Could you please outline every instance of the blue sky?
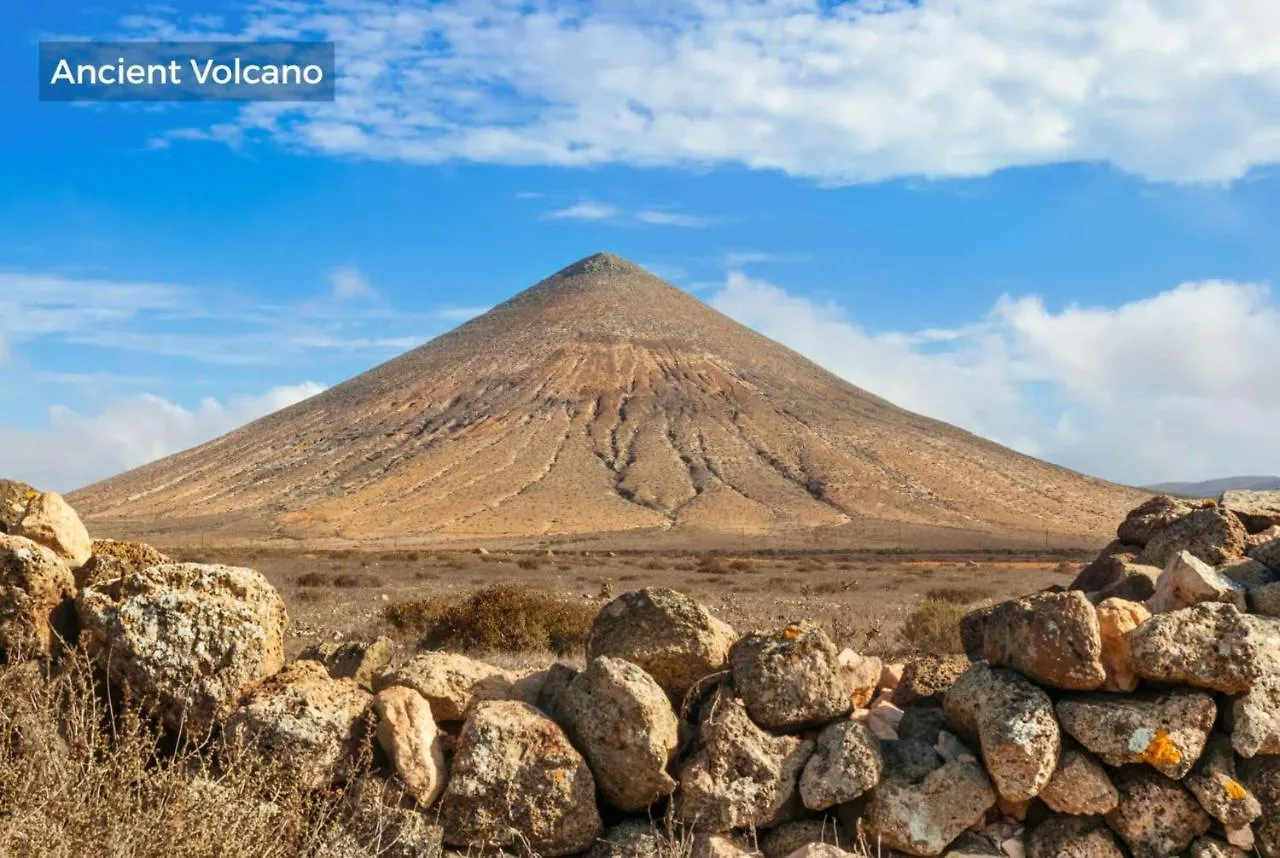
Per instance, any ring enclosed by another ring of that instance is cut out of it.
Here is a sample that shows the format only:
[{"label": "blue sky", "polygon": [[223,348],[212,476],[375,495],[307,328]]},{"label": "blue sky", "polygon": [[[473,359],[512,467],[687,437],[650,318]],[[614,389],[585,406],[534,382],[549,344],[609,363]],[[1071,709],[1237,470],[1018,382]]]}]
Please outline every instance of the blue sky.
[{"label": "blue sky", "polygon": [[[1280,275],[1280,123],[1280,8],[1269,0],[1156,2],[965,0],[831,4],[805,0],[666,0],[656,3],[361,0],[159,4],[114,0],[79,11],[66,4],[5,4],[0,57],[0,471],[64,490],[201,441],[366,369],[449,328],[589,252],[611,250],[634,260],[863,387],[1026,452],[1129,483],[1280,471],[1277,279]],[[337,42],[340,99],[332,105],[61,105],[36,101],[36,43],[48,38],[328,38]]]}]

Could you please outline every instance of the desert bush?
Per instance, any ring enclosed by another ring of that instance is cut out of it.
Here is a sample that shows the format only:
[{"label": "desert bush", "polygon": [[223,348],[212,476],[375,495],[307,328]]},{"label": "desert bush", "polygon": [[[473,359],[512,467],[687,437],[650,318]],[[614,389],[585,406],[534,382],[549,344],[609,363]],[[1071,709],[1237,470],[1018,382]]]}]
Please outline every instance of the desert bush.
[{"label": "desert bush", "polygon": [[656,558],[648,560],[644,565],[643,568],[651,571],[657,571],[666,570],[668,567],[666,563]]},{"label": "desert bush", "polygon": [[754,565],[750,560],[740,558],[732,561],[728,564],[730,570],[740,572],[750,572],[754,570]]},{"label": "desert bush", "polygon": [[384,618],[398,636],[406,638],[421,638],[429,633],[449,606],[448,600],[438,596],[427,596],[406,602],[388,605],[383,612]]},{"label": "desert bush", "polygon": [[325,591],[315,588],[302,588],[295,593],[294,597],[297,601],[306,602],[316,602],[323,601],[326,597]]},{"label": "desert bush", "polygon": [[725,564],[722,558],[712,555],[705,555],[698,559],[698,564],[695,570],[698,574],[721,575],[729,574],[730,570]]},{"label": "desert bush", "polygon": [[421,645],[435,649],[514,652],[549,651],[562,655],[579,651],[584,647],[597,611],[592,607],[512,584],[501,584],[484,588],[461,600],[450,602],[434,597],[387,607],[384,616],[394,628],[406,634],[415,634],[421,629]]},{"label": "desert bush", "polygon": [[315,571],[311,571],[299,575],[296,580],[297,585],[301,587],[321,587],[330,586],[333,582],[333,577],[325,573]]},{"label": "desert bush", "polygon": [[899,633],[902,643],[911,649],[928,654],[938,655],[964,653],[960,632],[960,620],[969,610],[968,606],[954,601],[926,598],[917,605],[906,618]]},{"label": "desert bush", "polygon": [[926,600],[948,602],[959,605],[970,605],[991,598],[995,593],[989,588],[970,586],[948,586],[930,589],[925,595]]}]

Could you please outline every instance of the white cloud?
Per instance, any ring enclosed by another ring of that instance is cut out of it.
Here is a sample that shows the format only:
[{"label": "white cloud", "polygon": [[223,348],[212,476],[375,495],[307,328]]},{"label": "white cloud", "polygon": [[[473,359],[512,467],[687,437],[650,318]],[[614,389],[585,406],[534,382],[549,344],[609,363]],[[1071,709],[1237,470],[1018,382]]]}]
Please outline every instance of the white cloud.
[{"label": "white cloud", "polygon": [[546,212],[543,217],[550,220],[568,220],[590,222],[612,222],[620,224],[659,226],[696,229],[714,226],[727,222],[725,218],[677,212],[661,209],[642,209],[632,212],[610,203],[588,200],[583,200],[567,207]]},{"label": "white cloud", "polygon": [[260,396],[233,398],[224,403],[210,397],[191,410],[152,394],[140,394],[114,400],[95,414],[82,414],[62,405],[49,410],[48,425],[37,429],[0,428],[0,473],[47,489],[69,491],[173,453],[201,444],[255,419],[298,402],[322,391],[323,387],[309,382],[297,385],[277,387]]},{"label": "white cloud", "polygon": [[336,300],[343,301],[358,299],[372,299],[378,297],[378,293],[366,276],[357,266],[348,264],[336,268],[330,272],[328,277],[332,291],[332,295]]},{"label": "white cloud", "polygon": [[984,318],[956,329],[870,334],[849,318],[840,306],[815,304],[766,282],[733,273],[711,301],[718,309],[800,352],[853,383],[909,409],[945,420],[1033,455],[1114,480],[1143,484],[1176,479],[1196,480],[1246,473],[1280,473],[1280,386],[1274,382],[1274,355],[1280,336],[1280,309],[1267,289],[1259,285],[1214,281],[1186,283],[1148,299],[1107,308],[1070,307],[1052,312],[1038,297],[1002,298]]},{"label": "white cloud", "polygon": [[610,220],[617,217],[621,214],[621,210],[610,204],[586,200],[574,204],[564,208],[547,212],[545,218],[555,220],[596,221]]},{"label": "white cloud", "polygon": [[650,166],[737,164],[840,184],[903,176],[979,176],[1010,166],[1097,160],[1152,180],[1222,181],[1280,159],[1280,5],[1271,0],[884,0],[833,3],[828,0],[666,0],[656,3],[477,0],[343,0],[322,5],[269,1],[244,15],[238,26],[211,30],[190,22],[138,18],[125,23],[129,36],[327,38],[341,43],[340,98],[331,104],[249,104],[234,122],[193,133],[234,143],[262,137],[322,153],[421,163],[456,161],[582,166],[617,163]]}]

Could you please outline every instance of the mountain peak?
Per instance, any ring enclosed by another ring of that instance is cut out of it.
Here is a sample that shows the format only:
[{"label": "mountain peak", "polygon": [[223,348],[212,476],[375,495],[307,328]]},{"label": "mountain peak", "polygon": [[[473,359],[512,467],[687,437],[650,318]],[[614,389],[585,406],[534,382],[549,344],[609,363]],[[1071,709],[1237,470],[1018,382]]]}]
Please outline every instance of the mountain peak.
[{"label": "mountain peak", "polygon": [[581,259],[567,266],[556,273],[549,279],[564,278],[596,273],[633,274],[644,274],[653,276],[642,267],[618,255],[608,252],[598,252]]}]

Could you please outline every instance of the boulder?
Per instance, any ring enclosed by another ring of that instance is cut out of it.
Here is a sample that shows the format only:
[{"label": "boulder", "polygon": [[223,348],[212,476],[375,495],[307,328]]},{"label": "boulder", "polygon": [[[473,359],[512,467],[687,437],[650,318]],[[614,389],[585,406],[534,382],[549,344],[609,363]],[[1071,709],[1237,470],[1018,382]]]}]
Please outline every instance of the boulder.
[{"label": "boulder", "polygon": [[1259,756],[1239,762],[1239,773],[1241,782],[1259,801],[1263,813],[1252,825],[1257,853],[1263,858],[1280,858],[1280,756]]},{"label": "boulder", "polygon": [[1139,681],[1130,664],[1127,640],[1127,635],[1151,617],[1150,612],[1141,604],[1116,598],[1109,598],[1097,605],[1097,614],[1102,647],[1101,660],[1106,676],[1102,689],[1109,691],[1130,692],[1137,688]]},{"label": "boulder", "polygon": [[677,816],[683,822],[699,831],[722,832],[737,828],[766,828],[784,821],[799,808],[797,780],[813,752],[814,743],[787,736],[773,736],[760,729],[750,717],[743,702],[720,693],[713,702],[700,727],[697,751],[680,772],[680,789],[677,795]]},{"label": "boulder", "polygon": [[787,858],[806,846],[828,844],[837,839],[837,833],[834,821],[829,819],[810,819],[782,824],[765,832],[760,839],[760,850],[765,858]]},{"label": "boulder", "polygon": [[971,661],[965,656],[922,656],[908,661],[900,681],[892,695],[892,703],[903,709],[914,706],[941,706],[945,693],[958,678],[968,670]]},{"label": "boulder", "polygon": [[602,823],[595,801],[596,785],[588,765],[556,724],[530,705],[519,701],[477,701],[471,708],[458,740],[448,783],[437,808],[446,843],[471,849],[514,846],[546,856],[560,856],[587,850],[601,833]]},{"label": "boulder", "polygon": [[477,701],[520,699],[515,687],[518,679],[515,673],[460,654],[440,651],[428,651],[416,655],[400,667],[380,676],[374,686],[379,690],[395,685],[401,685],[416,689],[429,703],[437,723],[457,722],[465,719],[470,707]]},{"label": "boulder", "polygon": [[846,648],[839,653],[838,660],[846,686],[849,690],[853,709],[866,708],[874,698],[881,685],[881,678],[885,669],[882,660],[874,656],[864,656]]},{"label": "boulder", "polygon": [[1259,491],[1237,490],[1230,490],[1223,493],[1220,503],[1222,508],[1235,515],[1241,522],[1249,533],[1258,533],[1280,524],[1280,490]]},{"label": "boulder", "polygon": [[73,575],[61,558],[49,549],[26,538],[0,534],[0,652],[13,661],[18,657],[47,658],[56,652],[61,638],[69,633],[68,625],[70,600],[75,596],[75,584]]},{"label": "boulder", "polygon": [[27,506],[30,500],[38,495],[38,491],[28,484],[19,481],[4,479],[0,479],[0,534],[14,534],[16,527],[26,513]]},{"label": "boulder", "polygon": [[986,626],[989,619],[999,606],[999,603],[982,606],[970,611],[961,617],[959,625],[961,644],[967,658],[972,661],[979,661],[985,659],[985,644]]},{"label": "boulder", "polygon": [[1031,831],[1027,839],[1026,858],[1125,858],[1125,853],[1113,834],[1100,819],[1094,817],[1062,816],[1047,819]]},{"label": "boulder", "polygon": [[565,691],[580,671],[569,665],[557,662],[549,668],[534,700],[535,705],[554,720],[560,723],[559,704]]},{"label": "boulder", "polygon": [[1258,587],[1249,591],[1247,596],[1249,608],[1252,612],[1265,616],[1280,618],[1280,582],[1273,582]]},{"label": "boulder", "polygon": [[649,588],[622,594],[601,609],[593,625],[588,643],[588,658],[608,656],[624,659],[638,665],[657,681],[678,706],[694,685],[709,675],[724,669],[729,650],[737,637],[732,628],[713,616],[700,604],[684,594],[665,588]]},{"label": "boulder", "polygon": [[1201,603],[1188,608],[1156,615],[1128,635],[1129,662],[1135,672],[1141,679],[1207,688],[1230,694],[1246,693],[1262,674],[1260,647],[1248,618],[1232,605],[1221,603]]},{"label": "boulder", "polygon": [[1178,553],[1186,550],[1202,561],[1215,566],[1244,555],[1247,534],[1244,527],[1235,516],[1215,508],[1197,510],[1178,519],[1154,536],[1138,556],[1136,562],[1162,568]]},{"label": "boulder", "polygon": [[880,752],[880,742],[865,724],[846,719],[833,722],[823,729],[816,739],[813,755],[807,763],[799,781],[799,789],[803,805],[810,810],[823,810],[854,800],[875,786],[883,773],[883,762]]},{"label": "boulder", "polygon": [[898,738],[897,730],[902,720],[904,714],[902,710],[882,697],[876,700],[868,710],[858,712],[855,717],[864,721],[876,736],[881,739],[894,739]]},{"label": "boulder", "polygon": [[1165,858],[1176,855],[1189,847],[1194,840],[1208,831],[1212,821],[1192,795],[1177,782],[1144,766],[1128,766],[1118,771],[1112,776],[1121,797],[1117,807],[1105,816],[1107,823],[1127,845],[1135,858]]},{"label": "boulder", "polygon": [[1136,602],[1144,602],[1155,593],[1156,585],[1162,570],[1158,567],[1126,562],[1121,564],[1117,578],[1112,584],[1098,591],[1088,594],[1092,602],[1096,604],[1110,598],[1116,598]]},{"label": "boulder", "polygon": [[866,814],[867,828],[873,837],[878,837],[883,845],[916,856],[939,856],[947,846],[968,829],[979,824],[996,802],[996,795],[991,783],[981,766],[975,763],[951,762],[933,771],[918,782],[886,777],[873,792]]},{"label": "boulder", "polygon": [[987,837],[974,832],[968,831],[959,836],[950,846],[944,854],[949,858],[1006,858],[1005,854],[1002,849]]},{"label": "boulder", "polygon": [[584,858],[651,858],[661,854],[662,844],[662,836],[653,823],[646,820],[628,820],[606,830],[587,852]]},{"label": "boulder", "polygon": [[812,623],[790,625],[773,634],[749,633],[731,647],[728,659],[734,688],[756,724],[776,732],[786,732],[818,727],[849,713],[853,709],[850,691],[834,644],[824,630]]},{"label": "boulder", "polygon": [[1011,802],[1025,801],[1038,795],[1051,778],[1058,764],[1061,747],[1061,736],[1054,714],[1053,704],[1046,693],[1015,672],[977,663],[946,693],[945,708],[948,724],[955,728],[961,737],[977,745],[1000,797]]},{"label": "boulder", "polygon": [[1280,534],[1268,540],[1259,542],[1248,551],[1248,557],[1266,566],[1273,572],[1280,573]]},{"label": "boulder", "polygon": [[1236,828],[1248,825],[1262,813],[1258,800],[1237,778],[1235,760],[1230,737],[1221,733],[1213,733],[1200,757],[1182,782],[1209,814],[1227,826]]},{"label": "boulder", "polygon": [[832,844],[818,843],[812,843],[804,846],[790,854],[787,858],[855,858],[852,854]]},{"label": "boulder", "polygon": [[287,615],[279,594],[262,575],[251,569],[218,565],[166,564],[130,573],[121,578],[84,588],[76,602],[83,638],[106,670],[109,678],[126,696],[143,701],[168,727],[199,735],[234,711],[250,688],[283,667]]},{"label": "boulder", "polygon": [[1132,563],[1143,546],[1130,544],[1117,540],[1107,545],[1092,562],[1083,568],[1069,586],[1068,590],[1078,590],[1084,592],[1095,592],[1110,586],[1118,580],[1121,574],[1120,563]]},{"label": "boulder", "polygon": [[1250,591],[1261,586],[1280,580],[1280,576],[1258,560],[1248,557],[1244,557],[1223,564],[1215,568],[1217,572],[1242,586],[1246,591]]},{"label": "boulder", "polygon": [[1089,816],[1105,814],[1115,808],[1118,802],[1118,793],[1104,767],[1091,755],[1079,748],[1072,746],[1063,750],[1058,766],[1049,782],[1040,793],[1040,797],[1049,808],[1059,813]]},{"label": "boulder", "polygon": [[11,530],[12,535],[25,537],[50,549],[73,569],[81,567],[92,556],[92,541],[85,527],[76,513],[58,493],[44,492],[29,498],[26,509],[22,517]]},{"label": "boulder", "polygon": [[897,729],[898,739],[917,739],[933,746],[938,742],[940,734],[946,729],[947,724],[945,712],[939,707],[928,707],[915,706],[904,709]]},{"label": "boulder", "polygon": [[271,773],[305,788],[313,789],[344,780],[358,748],[372,696],[349,681],[331,679],[320,664],[310,661],[295,661],[257,686],[242,706],[229,717],[223,726],[223,736],[230,754],[236,758],[247,750],[252,751],[249,759],[265,761],[272,769]]},{"label": "boulder", "polygon": [[298,658],[312,660],[324,665],[332,679],[350,679],[363,688],[372,691],[377,677],[387,668],[394,653],[395,643],[387,636],[380,636],[372,641],[325,642],[309,647],[300,654]]},{"label": "boulder", "polygon": [[78,588],[120,577],[126,573],[140,571],[149,567],[173,562],[170,558],[149,545],[140,542],[105,539],[92,541],[92,554],[86,563],[74,572]]},{"label": "boulder", "polygon": [[1203,836],[1192,843],[1188,854],[1190,858],[1249,858],[1249,854],[1243,850],[1213,837]]},{"label": "boulder", "polygon": [[1087,749],[1112,767],[1134,763],[1146,763],[1169,777],[1177,779],[1185,776],[1202,752],[1217,715],[1216,705],[1210,695],[1199,692],[1176,690],[1167,693],[1124,696],[1109,694],[1090,694],[1064,698],[1057,703],[1056,710],[1061,727]]},{"label": "boulder", "polygon": [[1193,500],[1177,498],[1166,495],[1159,495],[1150,499],[1131,511],[1117,529],[1117,537],[1122,542],[1142,547],[1146,546],[1158,535],[1176,521],[1194,512],[1202,510],[1213,510],[1216,506],[1214,501],[1206,499]]},{"label": "boulder", "polygon": [[1188,551],[1181,551],[1171,557],[1157,580],[1154,593],[1146,604],[1153,614],[1174,611],[1204,602],[1226,603],[1231,604],[1242,610],[1246,607],[1245,588],[1234,580],[1217,572],[1215,568],[1200,560]]},{"label": "boulder", "polygon": [[696,833],[692,836],[690,858],[747,858],[760,854],[752,848],[744,836],[736,834]]},{"label": "boulder", "polygon": [[637,665],[611,657],[596,657],[573,679],[561,696],[557,708],[560,721],[571,740],[585,757],[606,800],[617,809],[627,812],[640,811],[675,790],[676,782],[667,772],[679,745],[679,722],[663,689]]},{"label": "boulder", "polygon": [[898,740],[881,740],[880,749],[883,765],[881,780],[895,779],[910,782],[919,782],[946,763],[932,743],[914,739],[902,739]]},{"label": "boulder", "polygon": [[414,689],[404,686],[391,686],[379,692],[373,699],[373,710],[377,718],[376,739],[392,765],[407,794],[424,808],[432,806],[443,791],[447,774],[443,736],[432,715],[428,701]]},{"label": "boulder", "polygon": [[1262,676],[1248,693],[1237,697],[1232,704],[1232,740],[1235,750],[1243,757],[1280,754],[1280,665],[1273,656]]},{"label": "boulder", "polygon": [[987,619],[984,638],[986,658],[994,665],[1014,668],[1042,685],[1073,690],[1091,690],[1101,686],[1106,676],[1101,660],[1102,644],[1096,611],[1086,596],[1077,590],[1058,593],[1043,593],[999,604]]}]

